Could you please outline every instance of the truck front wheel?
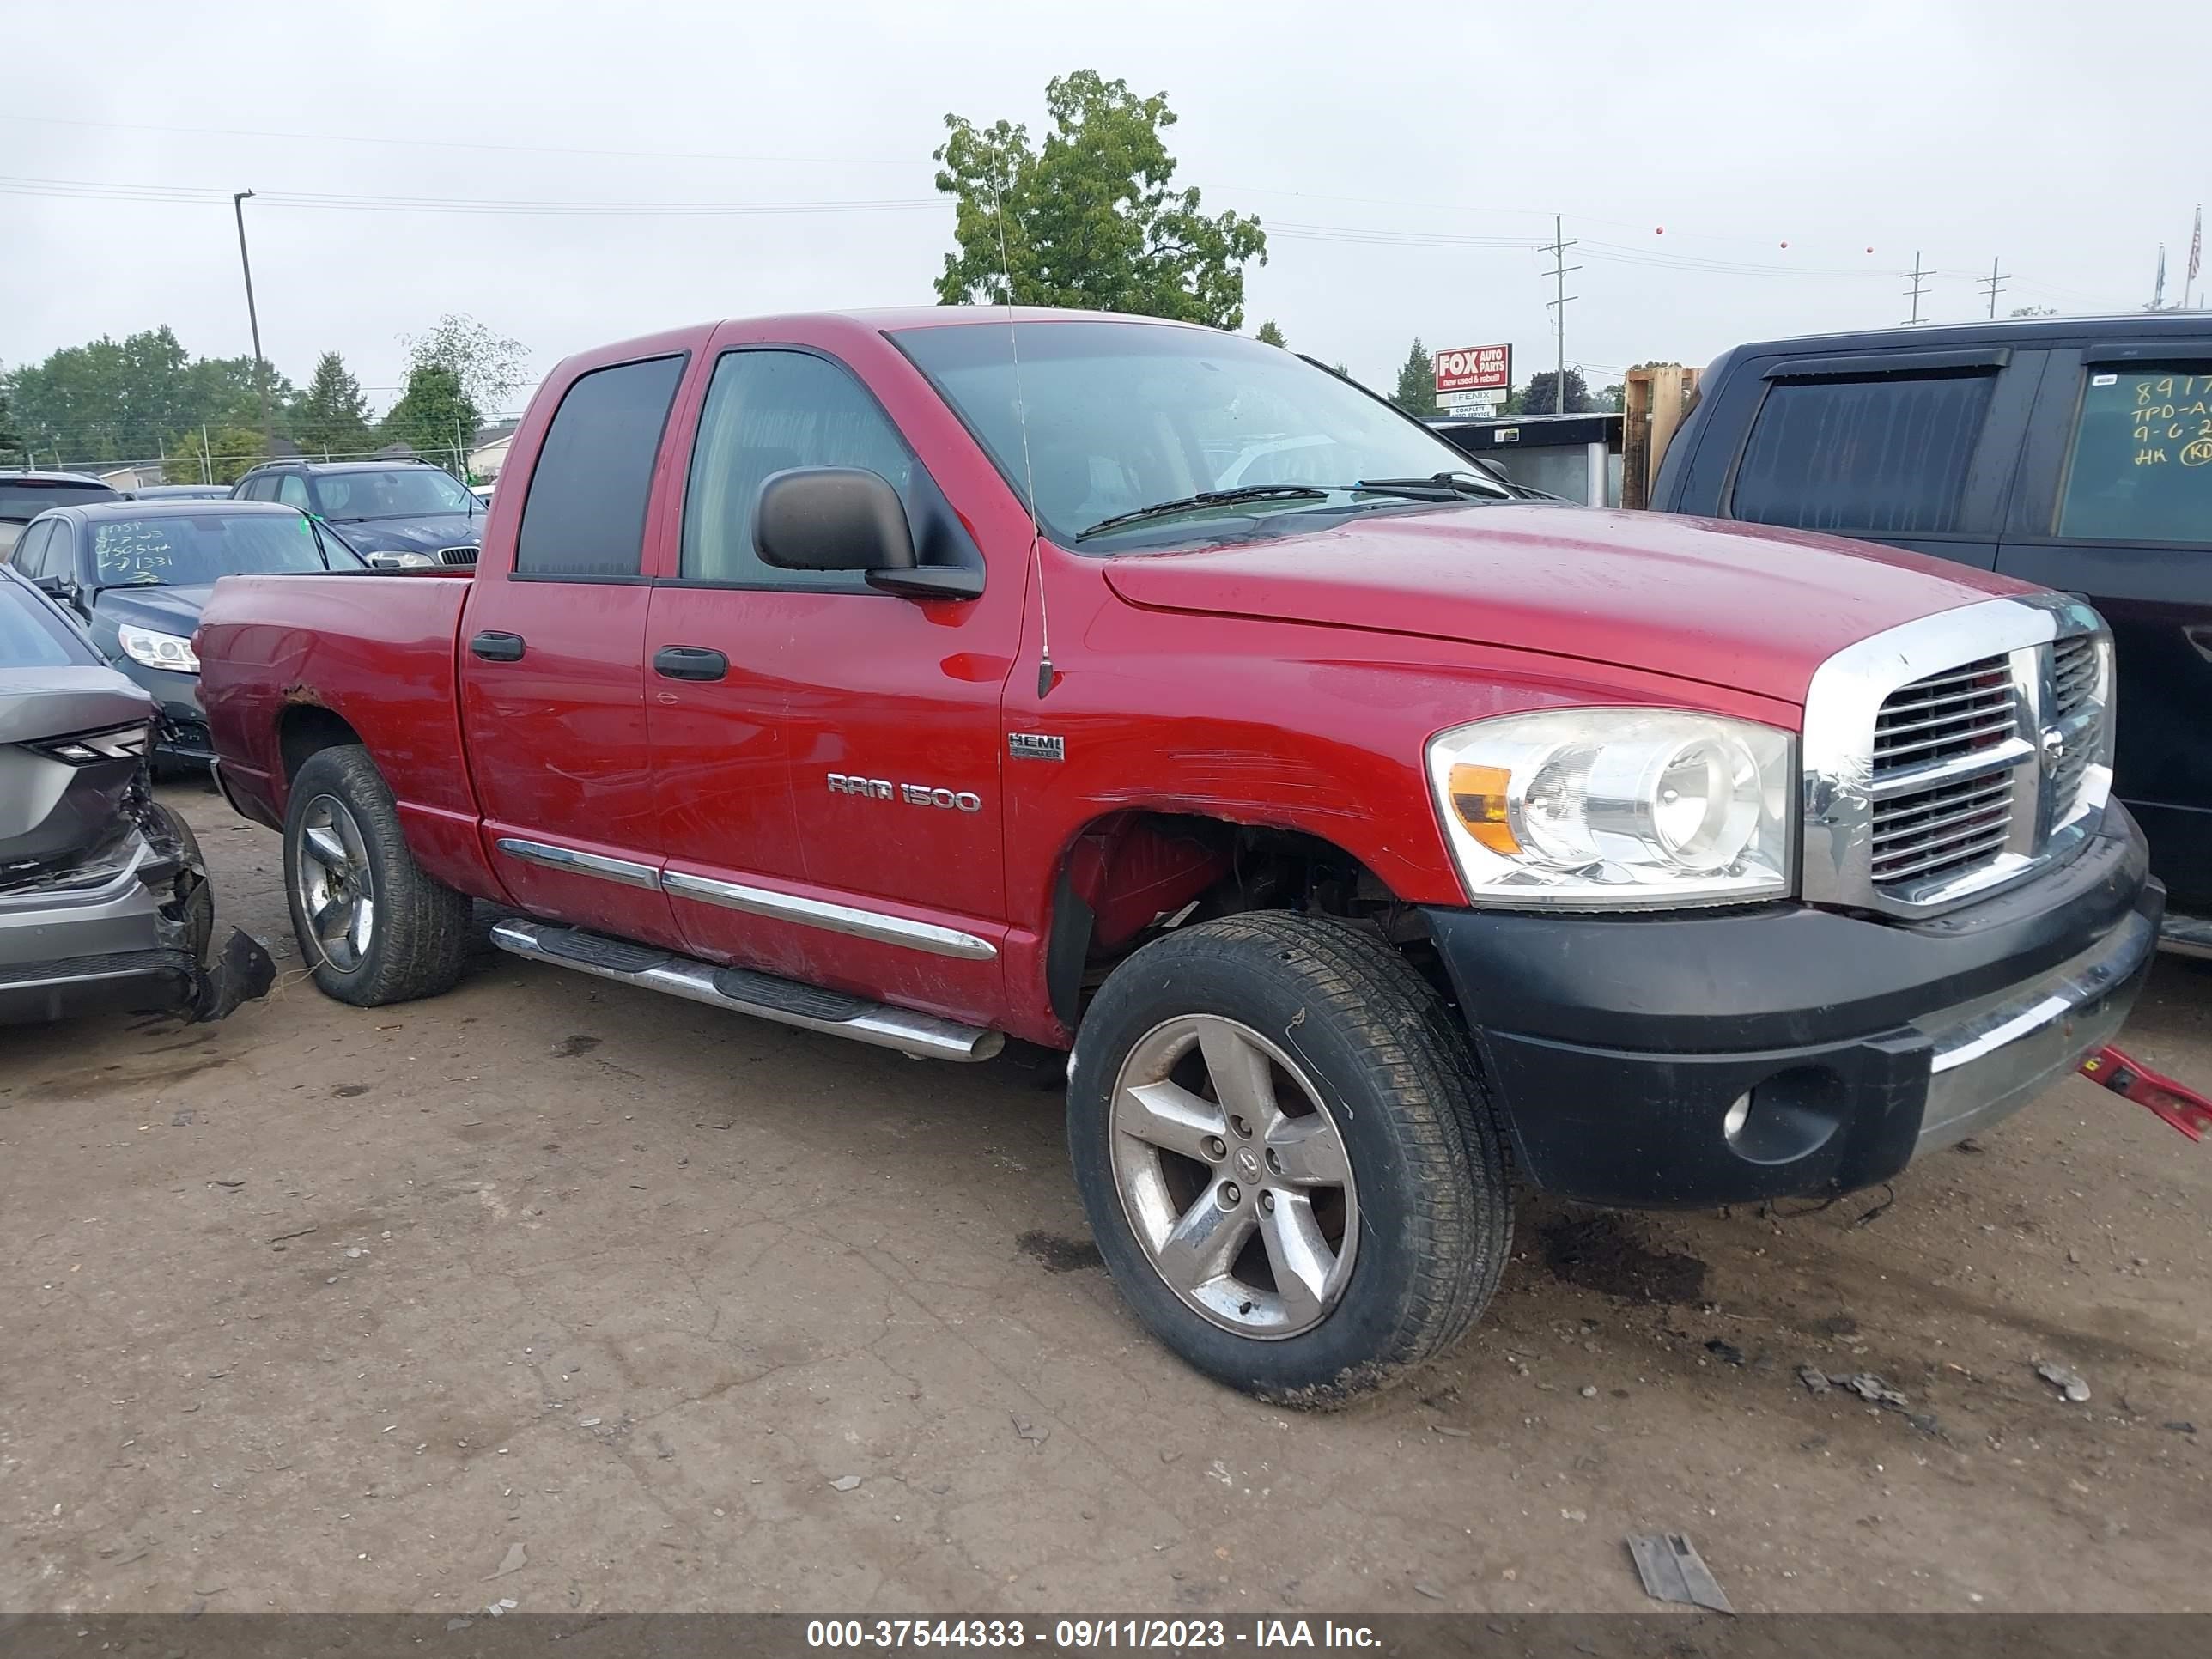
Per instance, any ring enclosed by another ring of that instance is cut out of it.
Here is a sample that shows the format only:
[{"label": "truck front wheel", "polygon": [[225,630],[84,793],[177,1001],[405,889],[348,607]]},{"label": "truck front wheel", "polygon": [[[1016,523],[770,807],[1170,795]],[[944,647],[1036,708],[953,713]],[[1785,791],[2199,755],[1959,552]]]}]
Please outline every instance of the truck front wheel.
[{"label": "truck front wheel", "polygon": [[322,749],[303,763],[291,787],[283,834],[286,883],[296,939],[319,989],[336,1000],[368,1007],[441,994],[458,981],[467,956],[471,907],[467,898],[431,878],[417,866],[405,842],[392,794],[364,746],[349,744]]},{"label": "truck front wheel", "polygon": [[1490,1299],[1510,1248],[1511,1207],[1504,1153],[1465,1039],[1434,989],[1381,941],[1339,923],[1304,915],[1254,912],[1186,927],[1145,947],[1112,973],[1085,1014],[1072,1066],[1068,1126],[1074,1174],[1103,1261],[1143,1323],[1188,1362],[1215,1379],[1272,1401],[1312,1406],[1336,1405],[1448,1347]]}]

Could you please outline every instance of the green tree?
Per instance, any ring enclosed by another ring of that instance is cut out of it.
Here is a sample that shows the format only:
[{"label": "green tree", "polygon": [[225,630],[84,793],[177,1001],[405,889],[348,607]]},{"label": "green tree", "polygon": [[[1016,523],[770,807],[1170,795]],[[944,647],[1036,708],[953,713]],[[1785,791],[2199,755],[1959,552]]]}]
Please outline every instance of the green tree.
[{"label": "green tree", "polygon": [[1590,395],[1591,411],[1605,413],[1620,412],[1625,408],[1626,382],[1610,383]]},{"label": "green tree", "polygon": [[[193,360],[166,325],[116,340],[109,337],[56,351],[39,364],[21,366],[5,377],[4,385],[25,431],[50,436],[71,462],[93,462],[150,459],[199,427],[260,422],[252,358]],[[289,390],[282,377],[272,374],[272,395],[281,398]]]},{"label": "green tree", "polygon": [[307,387],[289,407],[290,436],[309,455],[358,453],[368,448],[371,427],[367,405],[356,377],[346,368],[339,352],[323,353]]},{"label": "green tree", "polygon": [[403,395],[386,416],[380,432],[385,441],[405,443],[425,457],[442,461],[450,456],[457,476],[465,471],[465,446],[481,424],[480,413],[453,371],[438,364],[424,364],[411,370]]},{"label": "green tree", "polygon": [[1411,415],[1426,416],[1438,413],[1432,356],[1416,336],[1406,362],[1399,371],[1396,389],[1390,400]]},{"label": "green tree", "polygon": [[1287,342],[1281,330],[1273,319],[1262,322],[1255,337],[1260,343],[1286,349]]},{"label": "green tree", "polygon": [[945,143],[934,152],[937,189],[956,198],[955,251],[947,254],[936,292],[943,303],[1015,303],[1085,307],[1192,321],[1232,331],[1242,325],[1245,263],[1266,260],[1266,235],[1255,217],[1201,213],[1199,190],[1171,188],[1176,163],[1160,136],[1176,119],[1163,94],[1139,100],[1123,82],[1086,69],[1049,82],[1045,101],[1054,129],[1033,149],[1026,127],[1001,119],[986,129],[949,113]]},{"label": "green tree", "polygon": [[[193,427],[168,453],[162,470],[165,481],[175,483],[234,483],[247,470],[270,458],[258,422],[257,398],[254,424],[209,428],[206,447],[203,449],[202,428]],[[203,457],[211,457],[211,464],[204,468]]]},{"label": "green tree", "polygon": [[1592,412],[1593,404],[1582,370],[1570,366],[1565,372],[1565,410],[1559,409],[1556,388],[1559,379],[1558,372],[1550,370],[1536,373],[1509,404],[1505,412],[1525,416],[1540,416],[1556,413],[1580,414]]},{"label": "green tree", "polygon": [[500,410],[527,381],[527,349],[520,342],[495,335],[488,326],[467,314],[447,313],[424,335],[402,337],[402,343],[408,348],[410,372],[432,367],[445,368],[455,377],[463,393],[477,410]]},{"label": "green tree", "polygon": [[6,386],[6,376],[0,374],[0,457],[19,459],[24,459],[23,441],[16,428]]}]

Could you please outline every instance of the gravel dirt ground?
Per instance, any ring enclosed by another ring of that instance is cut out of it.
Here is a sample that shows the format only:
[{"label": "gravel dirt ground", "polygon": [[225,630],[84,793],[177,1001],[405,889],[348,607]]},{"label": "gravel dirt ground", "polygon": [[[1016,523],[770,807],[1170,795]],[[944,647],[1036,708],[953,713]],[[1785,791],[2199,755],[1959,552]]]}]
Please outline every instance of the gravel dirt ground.
[{"label": "gravel dirt ground", "polygon": [[[198,790],[167,790],[209,849],[224,915],[280,950],[279,988],[216,1027],[122,1018],[0,1031],[0,1609],[13,1612],[471,1611],[504,1596],[526,1610],[1309,1612],[1647,1610],[1623,1536],[1686,1531],[1740,1610],[2191,1610],[2209,1607],[2212,1158],[2140,1109],[2073,1079],[1986,1138],[1827,1209],[1622,1217],[1527,1199],[1504,1288],[1460,1349],[1393,1390],[1330,1416],[1267,1408],[1203,1382],[1140,1334],[1097,1263],[1066,1169],[1056,1092],[1035,1060],[935,1066],[486,953],[459,990],[436,1001],[361,1012],[323,999],[305,981],[283,914],[278,842]],[[2124,1042],[2185,1081],[2212,1083],[2212,965],[2165,960]],[[1882,1377],[1903,1407],[1808,1388],[1799,1367]],[[2092,1390],[2079,1404],[2037,1376],[2039,1360],[2071,1365]]]}]

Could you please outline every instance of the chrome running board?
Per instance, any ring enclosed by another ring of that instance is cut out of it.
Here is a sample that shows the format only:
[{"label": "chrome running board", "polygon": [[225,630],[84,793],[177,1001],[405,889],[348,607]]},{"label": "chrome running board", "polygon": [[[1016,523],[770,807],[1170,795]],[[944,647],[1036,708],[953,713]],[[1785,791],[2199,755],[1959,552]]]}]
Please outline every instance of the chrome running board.
[{"label": "chrome running board", "polygon": [[754,971],[721,967],[659,949],[558,925],[512,918],[495,925],[491,942],[513,954],[785,1024],[894,1049],[918,1058],[980,1062],[995,1056],[1004,1046],[1003,1034]]},{"label": "chrome running board", "polygon": [[2173,954],[2212,959],[2212,920],[2169,913],[2164,917],[2159,941],[2161,948]]}]

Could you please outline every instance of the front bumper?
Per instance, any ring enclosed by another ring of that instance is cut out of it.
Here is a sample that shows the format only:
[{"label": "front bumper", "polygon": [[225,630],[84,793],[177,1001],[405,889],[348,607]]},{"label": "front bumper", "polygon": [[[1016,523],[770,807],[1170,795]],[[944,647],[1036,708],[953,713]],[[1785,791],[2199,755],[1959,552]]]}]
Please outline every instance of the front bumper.
[{"label": "front bumper", "polygon": [[153,752],[156,758],[170,762],[211,763],[214,757],[212,738],[200,698],[200,680],[198,676],[149,667],[126,657],[117,657],[111,665],[149,693],[155,699],[156,709]]},{"label": "front bumper", "polygon": [[194,1006],[200,981],[198,964],[185,944],[179,924],[170,913],[179,865],[136,834],[113,865],[92,879],[0,895],[0,1024],[55,1019],[106,1010],[183,1011]]},{"label": "front bumper", "polygon": [[[1951,1143],[2016,1109],[2115,1034],[2151,969],[2163,901],[2139,830],[2116,807],[2099,836],[2071,864],[1977,905],[1923,922],[1880,921],[1799,905],[1663,916],[1540,916],[1440,908],[1426,913],[1525,1176],[1539,1188],[1589,1201],[1639,1207],[1695,1206],[1851,1191],[1892,1177],[1917,1154]],[[1729,1113],[1748,1096],[1740,1123]]]}]

